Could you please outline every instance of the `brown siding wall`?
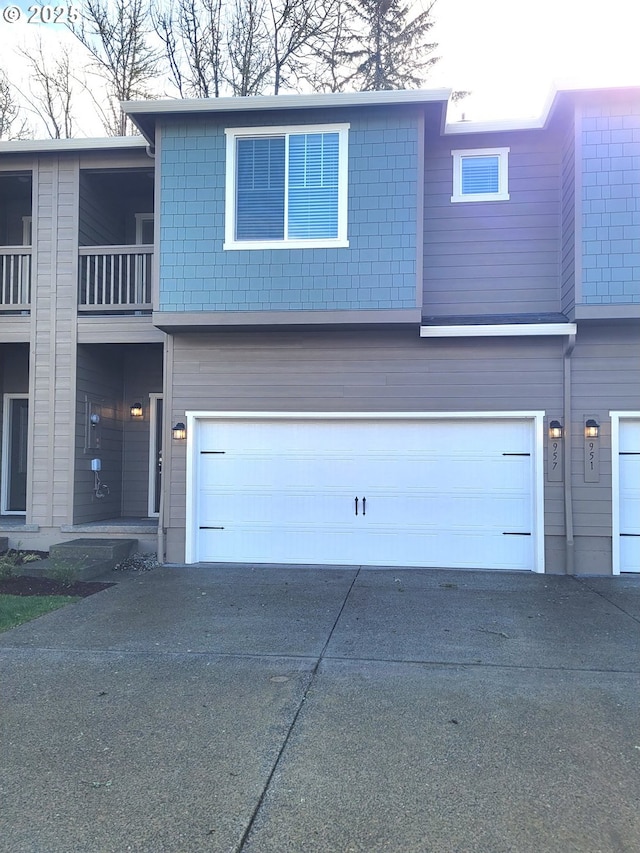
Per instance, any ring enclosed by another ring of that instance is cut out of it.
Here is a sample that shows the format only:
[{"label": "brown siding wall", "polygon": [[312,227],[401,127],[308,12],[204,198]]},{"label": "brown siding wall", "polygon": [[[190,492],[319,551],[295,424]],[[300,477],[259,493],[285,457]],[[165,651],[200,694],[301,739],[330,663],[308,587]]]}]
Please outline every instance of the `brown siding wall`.
[{"label": "brown siding wall", "polygon": [[[627,323],[580,323],[572,365],[573,387],[572,432],[574,441],[572,459],[574,522],[576,535],[583,538],[582,567],[589,571],[609,571],[611,556],[612,495],[611,458],[611,411],[640,411],[640,323],[631,321]],[[601,425],[599,442],[600,452],[600,482],[585,482],[584,455],[584,420],[590,416],[595,417]]]},{"label": "brown siding wall", "polygon": [[[415,332],[344,332],[309,332],[191,335],[176,336],[174,340],[172,423],[183,418],[187,410],[432,412],[546,410],[551,418],[562,416],[562,339],[492,339],[420,340]],[[172,442],[168,471],[171,484],[167,510],[169,559],[183,560],[185,505],[185,445]],[[547,533],[563,534],[562,485],[554,483],[545,485]]]},{"label": "brown siding wall", "polygon": [[77,244],[77,162],[72,158],[50,156],[41,158],[34,176],[34,217],[37,246],[35,250],[32,307],[32,336],[30,386],[34,442],[30,459],[31,505],[27,507],[27,520],[44,527],[58,526],[69,522],[71,514],[71,488],[70,475],[74,464],[73,427],[75,412],[75,371]]},{"label": "brown siding wall", "polygon": [[[424,314],[432,316],[556,312],[560,310],[560,287],[559,283],[561,188],[561,144],[554,134],[531,132],[481,136],[451,136],[427,141],[425,159]],[[452,203],[453,150],[498,147],[509,146],[509,201],[485,202]]]}]

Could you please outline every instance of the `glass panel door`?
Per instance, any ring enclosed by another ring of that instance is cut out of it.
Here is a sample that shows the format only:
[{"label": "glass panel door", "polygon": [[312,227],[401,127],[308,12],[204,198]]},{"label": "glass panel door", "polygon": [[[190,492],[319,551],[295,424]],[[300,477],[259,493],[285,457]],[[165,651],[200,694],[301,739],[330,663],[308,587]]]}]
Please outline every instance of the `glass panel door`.
[{"label": "glass panel door", "polygon": [[7,514],[26,514],[27,466],[28,413],[28,398],[25,394],[20,396],[4,395],[3,435],[2,494],[2,513]]}]

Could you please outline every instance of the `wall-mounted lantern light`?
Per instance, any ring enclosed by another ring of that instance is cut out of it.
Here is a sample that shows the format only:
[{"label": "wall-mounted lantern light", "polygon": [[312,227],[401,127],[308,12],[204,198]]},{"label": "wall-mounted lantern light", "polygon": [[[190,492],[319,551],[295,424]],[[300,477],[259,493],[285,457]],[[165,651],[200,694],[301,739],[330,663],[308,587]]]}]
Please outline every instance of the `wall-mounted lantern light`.
[{"label": "wall-mounted lantern light", "polygon": [[600,425],[595,419],[591,418],[585,421],[585,437],[589,439],[599,438],[599,433]]},{"label": "wall-mounted lantern light", "polygon": [[561,423],[557,420],[552,420],[549,424],[549,438],[555,440],[563,438],[563,427]]},{"label": "wall-mounted lantern light", "polygon": [[173,426],[172,431],[172,436],[174,440],[182,440],[186,439],[186,425],[182,422],[177,422],[175,426]]},{"label": "wall-mounted lantern light", "polygon": [[137,402],[132,404],[130,408],[130,415],[132,419],[139,419],[143,417],[143,408],[141,402]]},{"label": "wall-mounted lantern light", "polygon": [[90,416],[90,421],[92,428],[95,428],[100,422],[100,415],[97,413],[93,412]]}]

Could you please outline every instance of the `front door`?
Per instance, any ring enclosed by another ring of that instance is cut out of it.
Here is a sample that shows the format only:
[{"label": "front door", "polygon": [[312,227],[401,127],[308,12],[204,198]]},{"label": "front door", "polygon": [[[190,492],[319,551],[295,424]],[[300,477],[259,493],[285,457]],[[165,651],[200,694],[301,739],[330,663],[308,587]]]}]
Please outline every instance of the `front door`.
[{"label": "front door", "polygon": [[2,468],[2,514],[26,514],[26,508],[28,416],[28,395],[13,395],[5,394],[3,412],[3,445]]}]

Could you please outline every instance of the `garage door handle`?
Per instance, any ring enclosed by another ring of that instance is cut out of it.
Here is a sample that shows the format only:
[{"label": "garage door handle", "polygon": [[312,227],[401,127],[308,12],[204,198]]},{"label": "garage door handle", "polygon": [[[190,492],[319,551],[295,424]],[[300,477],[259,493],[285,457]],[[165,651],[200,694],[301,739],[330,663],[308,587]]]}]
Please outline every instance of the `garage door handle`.
[{"label": "garage door handle", "polygon": [[358,497],[355,497],[355,514],[357,517],[358,513],[358,505],[359,501]]},{"label": "garage door handle", "polygon": [[362,512],[363,516],[366,515],[366,497],[363,497],[362,502]]}]

